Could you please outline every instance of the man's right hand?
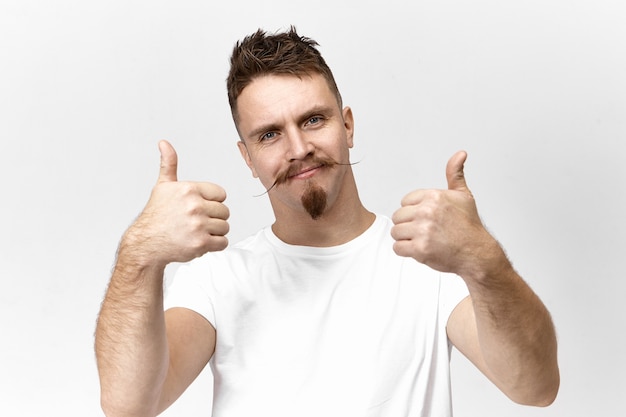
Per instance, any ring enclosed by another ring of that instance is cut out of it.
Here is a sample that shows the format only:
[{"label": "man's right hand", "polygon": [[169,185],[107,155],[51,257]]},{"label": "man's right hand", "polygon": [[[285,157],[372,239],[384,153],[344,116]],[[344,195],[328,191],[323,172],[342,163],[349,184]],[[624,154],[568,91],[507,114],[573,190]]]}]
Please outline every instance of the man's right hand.
[{"label": "man's right hand", "polygon": [[228,218],[229,210],[223,203],[226,198],[226,192],[220,186],[205,182],[179,182],[177,178],[177,154],[170,143],[164,140],[159,142],[161,161],[159,178],[143,211],[126,233],[122,247],[131,248],[136,261],[148,265],[163,267],[172,262],[187,262],[210,251],[220,251],[227,247],[228,241],[225,236],[229,230]]}]

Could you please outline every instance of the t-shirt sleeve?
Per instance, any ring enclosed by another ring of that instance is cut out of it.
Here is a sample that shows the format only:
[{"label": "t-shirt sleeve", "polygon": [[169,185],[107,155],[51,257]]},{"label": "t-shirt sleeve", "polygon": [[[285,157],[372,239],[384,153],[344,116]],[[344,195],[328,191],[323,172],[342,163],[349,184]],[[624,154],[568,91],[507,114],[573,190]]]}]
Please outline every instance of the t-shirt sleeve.
[{"label": "t-shirt sleeve", "polygon": [[206,259],[199,258],[187,263],[181,265],[176,271],[171,281],[167,284],[165,289],[164,306],[165,310],[176,307],[181,307],[189,309],[201,315],[205,318],[215,327],[215,313],[211,297],[210,280],[210,266]]},{"label": "t-shirt sleeve", "polygon": [[459,303],[469,295],[469,291],[463,279],[457,275],[448,273],[440,273],[440,280],[439,303],[439,310],[440,318],[444,319],[446,324],[452,312]]}]

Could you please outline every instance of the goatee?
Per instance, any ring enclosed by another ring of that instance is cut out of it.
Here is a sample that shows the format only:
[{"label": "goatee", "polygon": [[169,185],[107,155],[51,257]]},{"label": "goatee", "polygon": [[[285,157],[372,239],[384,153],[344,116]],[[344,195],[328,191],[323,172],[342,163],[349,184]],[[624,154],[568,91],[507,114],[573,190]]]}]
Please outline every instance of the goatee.
[{"label": "goatee", "polygon": [[314,182],[309,182],[306,189],[301,196],[301,203],[313,220],[317,220],[325,211],[327,203],[327,196],[325,190]]}]

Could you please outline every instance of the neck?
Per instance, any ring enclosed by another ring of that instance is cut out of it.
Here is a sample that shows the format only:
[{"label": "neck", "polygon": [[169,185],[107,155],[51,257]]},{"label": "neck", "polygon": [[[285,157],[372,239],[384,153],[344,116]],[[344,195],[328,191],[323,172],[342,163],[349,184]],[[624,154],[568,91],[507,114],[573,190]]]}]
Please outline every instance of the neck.
[{"label": "neck", "polygon": [[362,206],[357,211],[338,218],[326,214],[315,220],[311,219],[307,214],[300,214],[297,219],[287,222],[281,221],[277,218],[276,222],[272,225],[272,229],[276,236],[287,244],[317,247],[325,247],[336,246],[348,242],[357,237],[364,232],[371,226],[375,219],[375,215]]},{"label": "neck", "polygon": [[348,179],[347,186],[340,195],[337,200],[332,202],[324,213],[318,218],[314,220],[304,209],[298,210],[281,206],[273,205],[276,220],[272,227],[274,234],[285,243],[296,245],[319,247],[327,247],[339,245],[348,242],[361,234],[371,226],[375,219],[375,215],[367,210],[361,203],[353,180]]}]

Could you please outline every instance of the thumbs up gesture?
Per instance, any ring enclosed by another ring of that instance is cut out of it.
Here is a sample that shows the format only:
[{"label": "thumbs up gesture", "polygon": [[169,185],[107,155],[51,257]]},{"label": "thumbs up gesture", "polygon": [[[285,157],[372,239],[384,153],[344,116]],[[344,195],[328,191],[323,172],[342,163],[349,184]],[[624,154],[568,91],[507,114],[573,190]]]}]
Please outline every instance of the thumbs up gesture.
[{"label": "thumbs up gesture", "polygon": [[223,203],[226,197],[225,191],[217,185],[204,182],[179,182],[177,176],[177,153],[168,141],[160,141],[159,146],[161,161],[159,176],[146,207],[125,235],[126,245],[130,244],[138,248],[134,253],[141,253],[142,260],[153,265],[164,266],[171,262],[186,262],[207,252],[223,250],[229,244],[225,236],[229,230],[228,222],[229,210]]},{"label": "thumbs up gesture", "polygon": [[446,169],[448,190],[417,190],[410,193],[403,198],[401,206],[392,217],[394,224],[391,234],[395,241],[394,250],[398,255],[412,258],[442,272],[452,272],[462,276],[476,272],[477,265],[495,245],[499,247],[493,238],[485,229],[479,217],[474,199],[466,183],[464,172],[464,164],[468,155],[463,151],[459,151],[449,159]]}]

